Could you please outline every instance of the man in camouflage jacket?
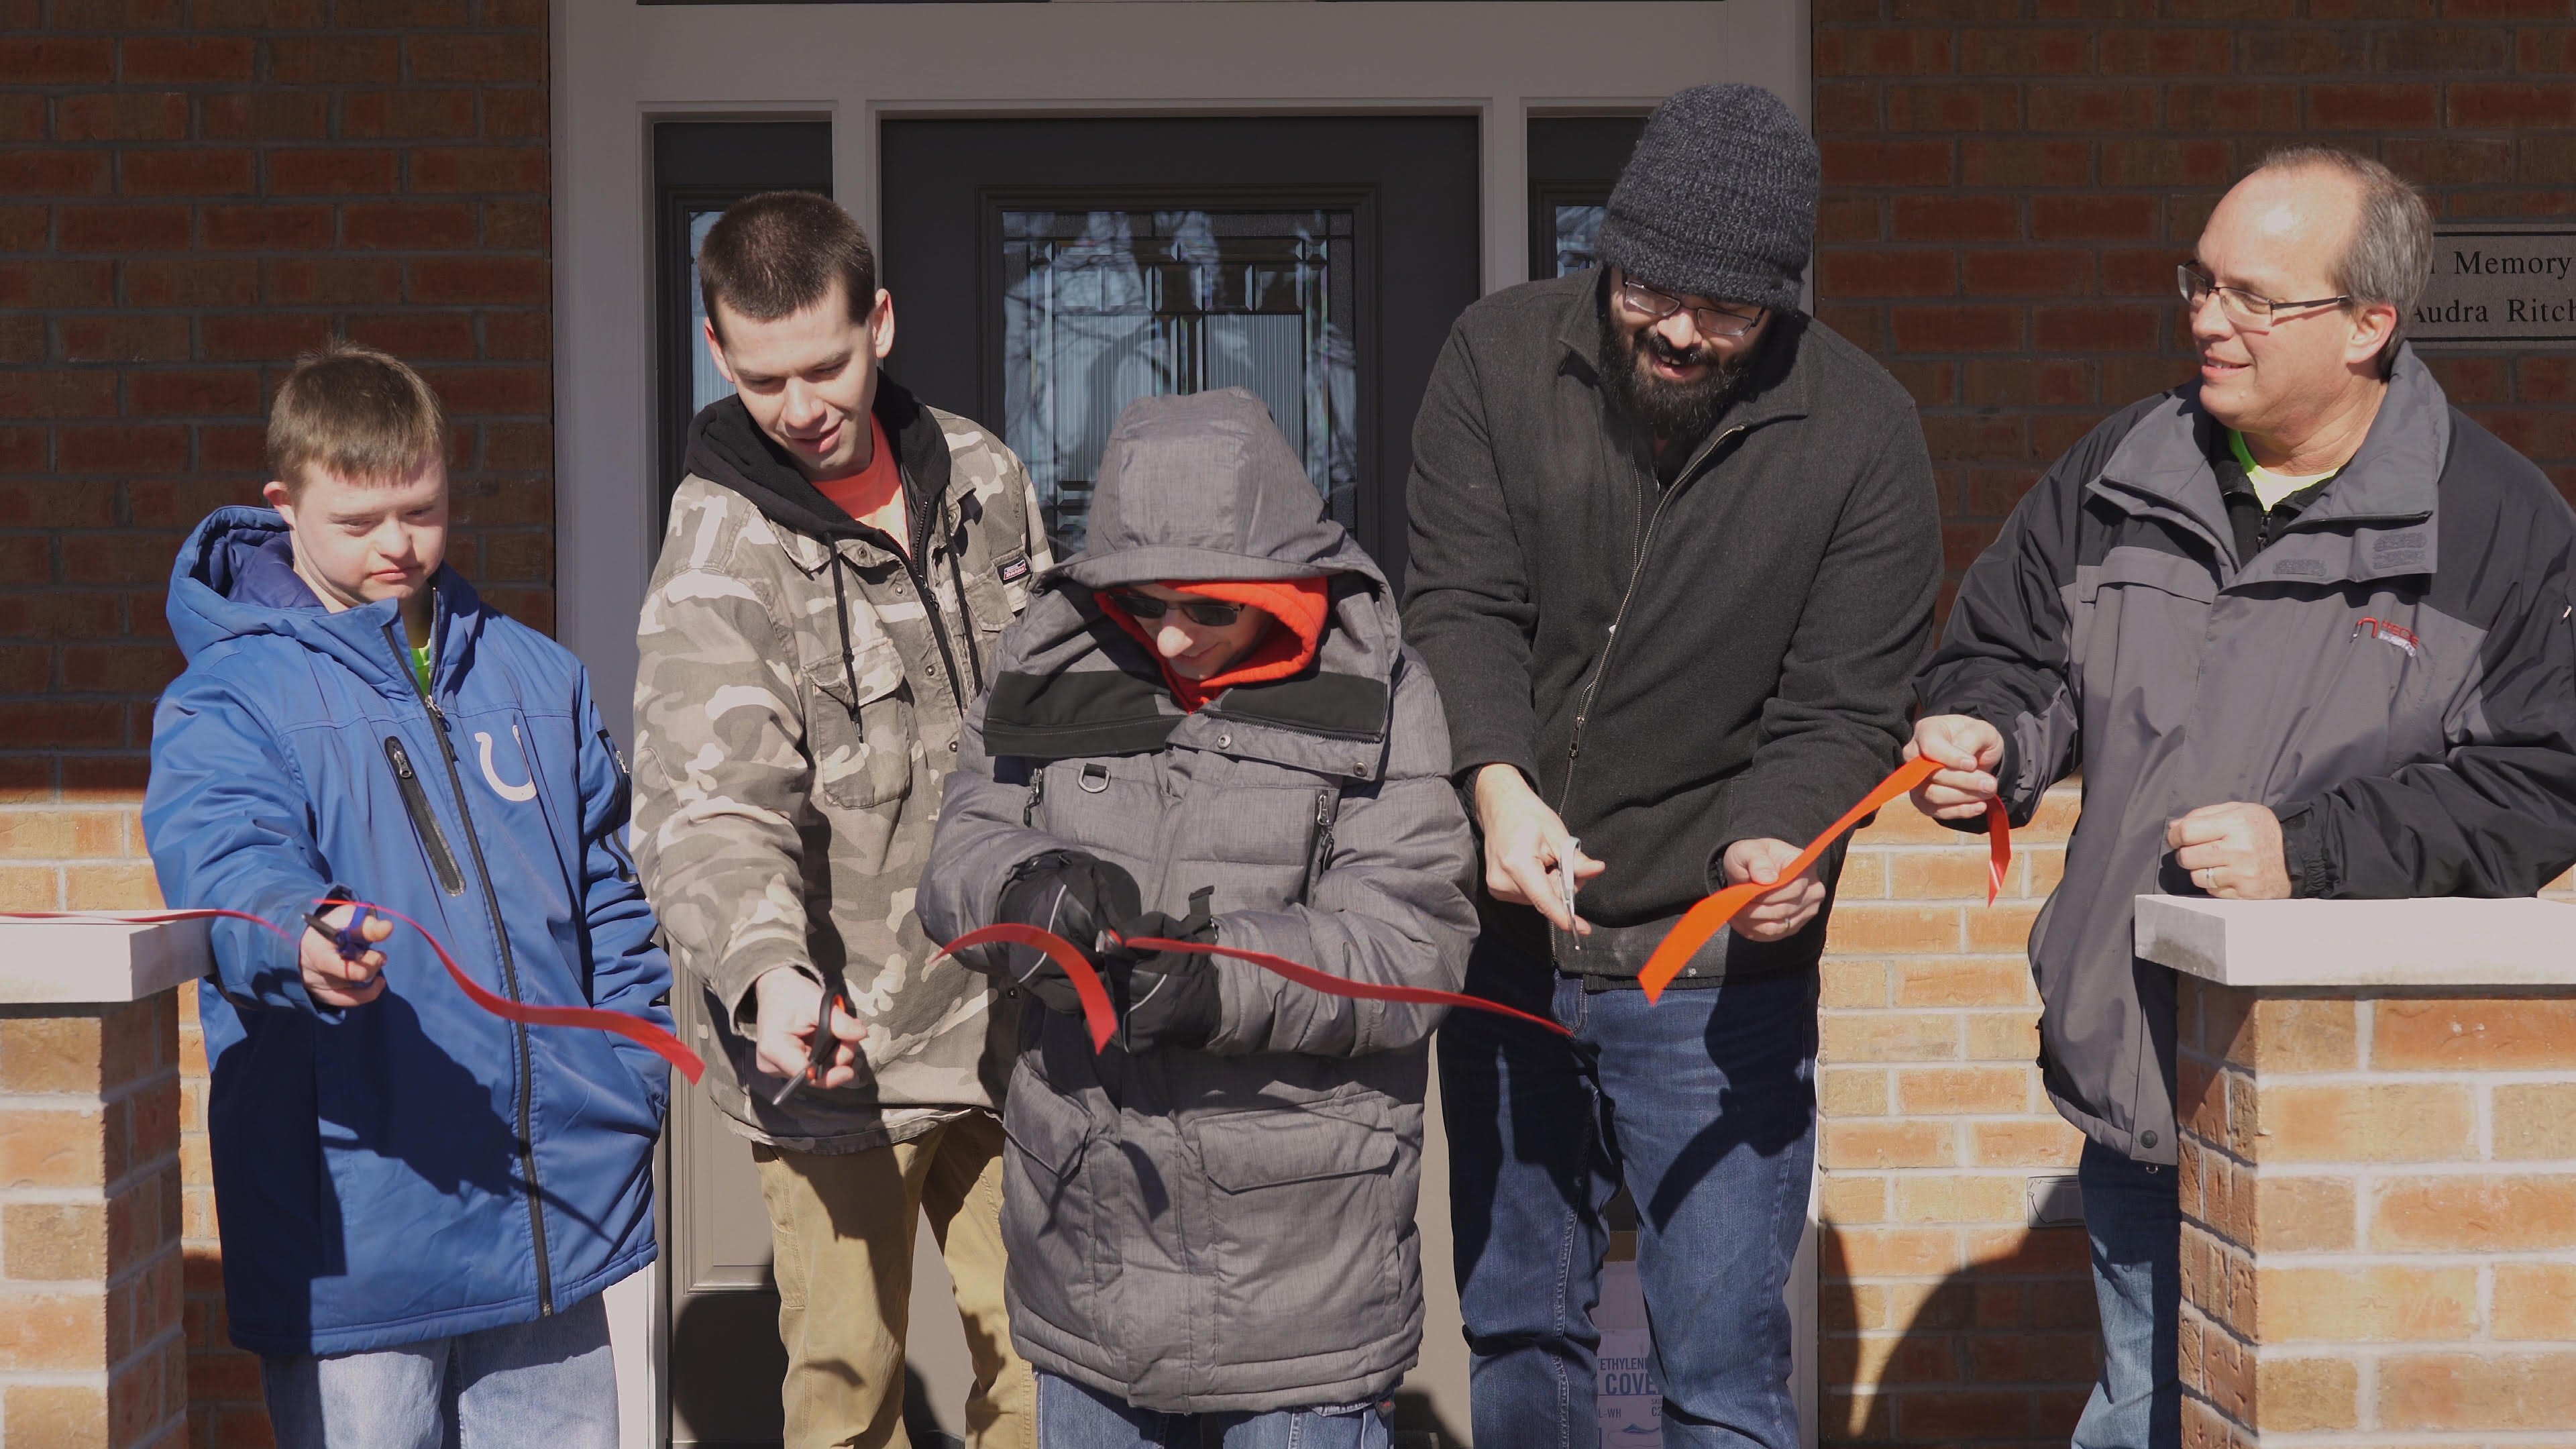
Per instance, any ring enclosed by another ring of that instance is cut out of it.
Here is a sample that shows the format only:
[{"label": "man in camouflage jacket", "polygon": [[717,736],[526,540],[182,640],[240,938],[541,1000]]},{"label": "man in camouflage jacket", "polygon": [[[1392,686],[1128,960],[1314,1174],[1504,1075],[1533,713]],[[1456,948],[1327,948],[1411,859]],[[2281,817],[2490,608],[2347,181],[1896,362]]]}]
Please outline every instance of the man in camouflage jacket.
[{"label": "man in camouflage jacket", "polygon": [[[695,419],[660,558],[639,622],[635,854],[681,974],[700,994],[711,1096],[753,1145],[773,1226],[785,1348],[788,1445],[902,1445],[902,1335],[916,1220],[926,1208],[940,1236],[977,1365],[968,1416],[977,1446],[1028,1446],[1033,1381],[1010,1347],[1001,1286],[999,1109],[1016,1004],[933,947],[912,911],[946,776],[957,760],[961,715],[991,671],[999,631],[1026,607],[1028,581],[1052,562],[1022,465],[997,438],[965,419],[923,406],[874,367],[892,342],[892,305],[877,291],[855,223],[819,196],[775,193],[737,204],[702,251],[711,349],[739,390]],[[846,1000],[820,1072],[802,1072],[826,989]],[[809,253],[823,289],[800,297],[795,271]],[[878,299],[862,318],[846,296]],[[884,493],[852,492],[873,474]]]}]

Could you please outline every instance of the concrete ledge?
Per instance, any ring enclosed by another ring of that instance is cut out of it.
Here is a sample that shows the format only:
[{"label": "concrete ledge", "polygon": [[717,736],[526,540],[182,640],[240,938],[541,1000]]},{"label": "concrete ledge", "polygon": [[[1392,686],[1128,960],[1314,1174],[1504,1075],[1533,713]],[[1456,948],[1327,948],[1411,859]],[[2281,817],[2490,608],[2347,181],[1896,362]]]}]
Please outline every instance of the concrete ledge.
[{"label": "concrete ledge", "polygon": [[2465,990],[2500,987],[2576,986],[2576,906],[2542,899],[2467,899],[2235,901],[2145,894],[2135,903],[2134,950],[2141,957],[2214,983],[2238,987],[2417,987]]},{"label": "concrete ledge", "polygon": [[142,1000],[195,979],[211,966],[207,920],[143,924],[105,916],[95,921],[0,921],[0,1005],[122,1003]]}]

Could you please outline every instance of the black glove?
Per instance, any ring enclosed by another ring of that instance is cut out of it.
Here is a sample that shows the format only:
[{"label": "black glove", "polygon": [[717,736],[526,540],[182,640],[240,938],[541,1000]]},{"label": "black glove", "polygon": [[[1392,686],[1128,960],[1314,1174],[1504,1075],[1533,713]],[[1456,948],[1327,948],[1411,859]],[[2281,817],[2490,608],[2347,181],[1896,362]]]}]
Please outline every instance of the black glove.
[{"label": "black glove", "polygon": [[[1132,951],[1111,957],[1107,973],[1113,1002],[1119,1007],[1125,1045],[1132,1054],[1162,1048],[1203,1049],[1221,1022],[1221,991],[1216,962],[1205,954],[1174,951]],[[1136,916],[1117,929],[1122,940],[1140,937],[1182,941],[1213,941],[1217,927],[1203,909],[1180,921],[1159,912]]]},{"label": "black glove", "polygon": [[[1139,915],[1141,891],[1130,874],[1115,864],[1078,850],[1055,850],[1031,858],[1017,867],[1000,894],[997,919],[1039,927],[1066,939],[1087,956],[1097,957],[1098,938],[1104,928]],[[1070,977],[1052,958],[1030,946],[1003,945],[1004,970],[1050,1010],[1073,1016],[1081,1015],[1081,1004]]]}]

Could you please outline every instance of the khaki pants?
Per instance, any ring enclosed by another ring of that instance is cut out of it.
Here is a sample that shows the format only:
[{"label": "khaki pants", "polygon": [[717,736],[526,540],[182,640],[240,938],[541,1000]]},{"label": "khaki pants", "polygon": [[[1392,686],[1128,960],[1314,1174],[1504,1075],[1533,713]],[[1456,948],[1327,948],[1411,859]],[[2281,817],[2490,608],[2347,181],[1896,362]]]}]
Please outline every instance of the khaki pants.
[{"label": "khaki pants", "polygon": [[903,1423],[904,1349],[911,1296],[916,1220],[926,1212],[952,1278],[976,1377],[966,1410],[969,1449],[1034,1449],[1033,1372],[1011,1347],[1004,1295],[1005,1256],[1000,1233],[1004,1135],[996,1117],[979,1112],[942,1125],[919,1138],[866,1152],[826,1155],[788,1152],[753,1144],[773,1233],[782,1336],[789,1363],[783,1387],[786,1449],[910,1449]]}]

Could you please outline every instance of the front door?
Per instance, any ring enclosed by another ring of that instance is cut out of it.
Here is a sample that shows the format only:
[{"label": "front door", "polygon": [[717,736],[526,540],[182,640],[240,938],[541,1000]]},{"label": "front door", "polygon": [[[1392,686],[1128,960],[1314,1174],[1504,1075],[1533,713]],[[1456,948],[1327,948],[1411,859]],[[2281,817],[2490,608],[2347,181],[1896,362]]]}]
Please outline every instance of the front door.
[{"label": "front door", "polygon": [[892,371],[927,400],[997,429],[1028,466],[1061,558],[1080,547],[1100,450],[1122,407],[1137,397],[1241,385],[1264,399],[1335,517],[1399,580],[1403,565],[1404,503],[1413,416],[1450,323],[1479,294],[1478,123],[1467,116],[894,121],[883,125],[883,270],[900,322]]}]

